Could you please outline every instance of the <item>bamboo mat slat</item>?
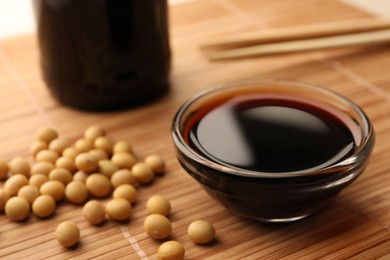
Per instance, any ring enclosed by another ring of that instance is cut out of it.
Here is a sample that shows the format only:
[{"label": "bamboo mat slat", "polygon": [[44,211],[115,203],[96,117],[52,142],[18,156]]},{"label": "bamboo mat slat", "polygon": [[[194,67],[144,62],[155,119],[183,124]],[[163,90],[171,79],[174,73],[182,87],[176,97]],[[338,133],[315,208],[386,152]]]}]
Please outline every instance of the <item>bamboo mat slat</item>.
[{"label": "bamboo mat slat", "polygon": [[[91,124],[101,124],[115,141],[123,139],[131,142],[138,157],[142,158],[153,153],[161,154],[167,162],[166,174],[155,181],[153,185],[141,188],[131,219],[124,223],[107,222],[97,227],[89,225],[81,215],[81,206],[60,203],[54,218],[40,220],[33,217],[22,223],[12,223],[0,212],[0,259],[156,259],[156,251],[161,242],[149,238],[143,230],[143,221],[147,214],[145,207],[146,200],[155,193],[164,194],[172,202],[172,213],[170,217],[173,227],[172,239],[179,241],[186,247],[186,259],[373,259],[390,257],[390,162],[390,72],[390,48],[383,46],[342,49],[220,62],[209,62],[198,49],[201,42],[242,32],[255,32],[268,28],[370,17],[366,13],[336,0],[262,0],[198,0],[172,6],[170,10],[171,40],[173,59],[170,94],[146,106],[124,111],[105,113],[89,113],[64,107],[51,97],[40,75],[39,58],[35,35],[28,35],[0,41],[0,156],[8,160],[16,156],[28,156],[28,148],[37,129],[43,125],[55,127],[61,135],[73,141],[82,136],[82,131]],[[258,77],[272,77],[300,80],[325,86],[350,98],[364,109],[373,122],[377,136],[377,142],[369,165],[364,174],[354,183],[340,194],[333,204],[320,213],[299,222],[280,225],[267,225],[244,220],[232,215],[211,199],[191,177],[185,173],[176,160],[170,134],[171,121],[179,106],[192,95],[203,89],[230,81]],[[186,234],[187,225],[195,219],[204,219],[212,222],[217,231],[217,240],[209,246],[199,246],[191,242]],[[81,239],[77,248],[65,249],[54,240],[54,228],[63,220],[74,220],[81,228]]]}]

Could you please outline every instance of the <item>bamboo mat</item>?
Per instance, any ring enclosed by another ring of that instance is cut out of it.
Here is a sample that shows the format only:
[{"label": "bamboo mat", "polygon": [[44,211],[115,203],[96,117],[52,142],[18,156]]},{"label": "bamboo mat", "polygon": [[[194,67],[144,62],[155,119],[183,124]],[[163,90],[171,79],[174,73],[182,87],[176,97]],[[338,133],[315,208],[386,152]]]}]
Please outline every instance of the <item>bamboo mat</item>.
[{"label": "bamboo mat", "polygon": [[[171,7],[171,43],[174,56],[171,77],[171,91],[167,96],[147,106],[124,111],[105,113],[90,113],[74,110],[61,106],[50,95],[41,79],[38,64],[39,57],[34,35],[28,35],[0,42],[0,157],[10,159],[16,156],[28,156],[28,148],[37,129],[43,125],[55,127],[62,136],[75,140],[81,136],[84,129],[91,124],[101,124],[114,140],[126,139],[133,144],[136,155],[141,159],[153,152],[162,155],[167,164],[166,174],[149,186],[140,188],[132,217],[128,222],[120,223],[109,221],[100,226],[90,226],[81,215],[81,207],[60,202],[54,217],[46,220],[39,220],[33,217],[22,223],[11,223],[4,215],[0,214],[0,259],[156,259],[156,251],[161,242],[150,239],[143,230],[143,221],[146,215],[145,203],[150,196],[157,193],[166,196],[172,202],[172,213],[170,217],[173,227],[171,239],[180,241],[186,249],[186,259],[343,259],[348,258],[363,259],[390,258],[390,124],[390,49],[384,47],[358,48],[305,53],[212,63],[206,60],[197,48],[202,42],[212,38],[243,32],[257,31],[267,28],[368,17],[365,13],[335,0],[261,0],[204,0],[185,3]],[[209,197],[192,178],[183,171],[176,160],[170,134],[170,128],[172,117],[181,104],[192,95],[201,90],[225,82],[262,76],[300,80],[326,86],[352,99],[365,110],[373,122],[378,137],[370,164],[364,174],[354,183],[342,192],[333,204],[318,214],[298,222],[280,225],[267,225],[244,220],[232,215]],[[203,219],[213,223],[217,231],[217,240],[210,245],[202,246],[193,244],[186,234],[187,225],[195,219]],[[54,240],[54,229],[63,220],[74,220],[81,228],[81,238],[77,248],[65,249]]]}]

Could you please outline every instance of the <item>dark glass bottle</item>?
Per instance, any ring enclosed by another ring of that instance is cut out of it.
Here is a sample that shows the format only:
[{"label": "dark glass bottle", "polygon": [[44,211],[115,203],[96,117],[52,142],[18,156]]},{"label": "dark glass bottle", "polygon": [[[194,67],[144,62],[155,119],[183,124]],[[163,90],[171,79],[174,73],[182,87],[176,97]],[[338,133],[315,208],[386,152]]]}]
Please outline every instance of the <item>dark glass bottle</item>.
[{"label": "dark glass bottle", "polygon": [[38,42],[41,54],[42,75],[48,87],[54,96],[62,103],[72,107],[89,110],[108,110],[133,106],[145,102],[162,95],[169,89],[170,53],[168,29],[168,9],[167,0],[34,0],[37,18]]}]

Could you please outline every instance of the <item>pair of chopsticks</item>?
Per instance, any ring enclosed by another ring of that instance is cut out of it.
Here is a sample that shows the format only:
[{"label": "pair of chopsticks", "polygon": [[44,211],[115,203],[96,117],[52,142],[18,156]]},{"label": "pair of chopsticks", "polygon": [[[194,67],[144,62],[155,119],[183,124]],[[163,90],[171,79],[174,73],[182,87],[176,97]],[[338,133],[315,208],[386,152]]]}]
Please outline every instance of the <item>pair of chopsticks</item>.
[{"label": "pair of chopsticks", "polygon": [[390,20],[371,19],[366,19],[352,20],[341,22],[302,26],[269,30],[254,34],[238,35],[227,39],[210,42],[202,45],[201,49],[210,60],[217,60],[243,58],[257,56],[298,52],[331,48],[353,46],[358,45],[381,44],[390,42]]}]

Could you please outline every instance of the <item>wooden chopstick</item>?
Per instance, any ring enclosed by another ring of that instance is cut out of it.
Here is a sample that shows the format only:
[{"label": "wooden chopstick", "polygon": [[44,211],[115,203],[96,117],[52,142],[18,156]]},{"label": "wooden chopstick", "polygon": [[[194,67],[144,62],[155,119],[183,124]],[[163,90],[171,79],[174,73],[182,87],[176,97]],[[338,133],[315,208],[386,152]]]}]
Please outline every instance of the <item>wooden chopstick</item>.
[{"label": "wooden chopstick", "polygon": [[327,37],[282,42],[278,43],[274,43],[262,44],[253,46],[234,49],[209,52],[206,52],[206,56],[211,60],[217,60],[249,57],[266,55],[287,53],[305,51],[316,50],[328,48],[344,47],[358,45],[378,44],[390,42],[390,29],[351,34]]},{"label": "wooden chopstick", "polygon": [[310,25],[298,26],[283,28],[269,29],[258,33],[254,33],[238,35],[228,38],[216,40],[201,45],[201,47],[204,51],[208,50],[237,48],[266,43],[287,41],[298,40],[308,38],[317,38],[322,37],[356,33],[390,28],[390,19],[382,19],[364,18],[366,19],[361,19],[327,23]]}]

